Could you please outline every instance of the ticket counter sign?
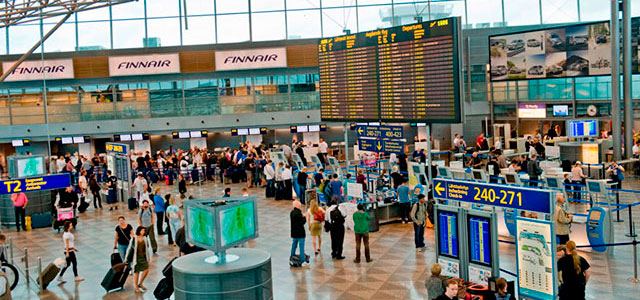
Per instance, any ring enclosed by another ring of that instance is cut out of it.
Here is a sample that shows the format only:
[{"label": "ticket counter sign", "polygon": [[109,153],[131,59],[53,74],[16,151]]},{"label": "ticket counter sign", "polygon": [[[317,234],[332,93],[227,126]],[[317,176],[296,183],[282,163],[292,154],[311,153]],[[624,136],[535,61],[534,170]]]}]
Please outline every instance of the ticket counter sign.
[{"label": "ticket counter sign", "polygon": [[488,205],[499,206],[508,208],[539,212],[540,213],[551,213],[551,191],[527,188],[517,188],[495,184],[488,184],[445,179],[434,179],[434,198],[459,201]]},{"label": "ticket counter sign", "polygon": [[356,132],[359,138],[365,137],[366,138],[372,138],[395,139],[404,139],[403,130],[403,126],[369,126],[361,125],[356,127]]},{"label": "ticket counter sign", "polygon": [[107,153],[122,155],[128,155],[128,145],[124,144],[110,143],[106,143],[105,147]]},{"label": "ticket counter sign", "polygon": [[405,142],[401,141],[391,140],[369,139],[358,139],[359,146],[360,151],[384,152],[395,153],[403,153],[404,151]]},{"label": "ticket counter sign", "polygon": [[12,179],[0,181],[0,195],[12,194],[17,193],[35,191],[48,190],[64,188],[71,186],[71,183],[69,174],[58,174],[54,175],[50,175],[30,177]]}]

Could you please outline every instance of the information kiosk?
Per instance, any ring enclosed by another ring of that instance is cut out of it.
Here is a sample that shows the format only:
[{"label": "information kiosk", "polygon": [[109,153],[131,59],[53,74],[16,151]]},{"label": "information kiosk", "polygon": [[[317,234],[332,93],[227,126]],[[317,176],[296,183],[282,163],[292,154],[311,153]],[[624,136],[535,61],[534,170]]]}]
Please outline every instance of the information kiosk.
[{"label": "information kiosk", "polygon": [[[606,180],[594,180],[586,179],[587,190],[591,194],[599,196],[600,200],[589,210],[586,229],[588,240],[591,245],[600,245],[614,243],[614,235],[613,222],[611,212],[611,197],[610,197],[607,189],[608,185]],[[607,252],[612,255],[613,247],[601,246],[592,246],[592,250],[599,252]],[[603,199],[607,202],[607,206],[599,205]]]},{"label": "information kiosk", "polygon": [[468,244],[467,250],[468,280],[475,283],[484,284],[488,284],[490,278],[499,274],[499,268],[497,230],[497,216],[495,212],[489,212],[473,210],[467,210],[465,215],[466,237]]},{"label": "information kiosk", "polygon": [[277,168],[281,162],[286,166],[290,165],[289,164],[289,163],[283,152],[279,151],[275,151],[271,150],[270,152],[269,150],[269,156],[272,161],[276,167]]},{"label": "information kiosk", "polygon": [[413,162],[409,162],[408,165],[408,171],[409,185],[413,185],[420,184],[426,185],[427,183],[427,177],[428,179],[425,169],[425,165],[421,163]]},{"label": "information kiosk", "polygon": [[338,160],[335,157],[331,156],[327,156],[328,164],[327,164],[335,174],[337,174],[339,179],[342,180],[342,170]]},{"label": "information kiosk", "polygon": [[305,166],[300,156],[296,153],[292,153],[292,160],[295,165],[298,169],[301,169],[305,167]]},{"label": "information kiosk", "polygon": [[311,158],[311,162],[312,166],[316,168],[318,170],[323,168],[323,164],[322,163],[317,155],[311,155],[310,158]]},{"label": "information kiosk", "polygon": [[460,256],[462,248],[462,238],[460,234],[461,222],[461,212],[462,208],[436,204],[434,211],[435,215],[436,241],[436,260],[442,267],[442,275],[460,278],[465,278],[460,265]]}]

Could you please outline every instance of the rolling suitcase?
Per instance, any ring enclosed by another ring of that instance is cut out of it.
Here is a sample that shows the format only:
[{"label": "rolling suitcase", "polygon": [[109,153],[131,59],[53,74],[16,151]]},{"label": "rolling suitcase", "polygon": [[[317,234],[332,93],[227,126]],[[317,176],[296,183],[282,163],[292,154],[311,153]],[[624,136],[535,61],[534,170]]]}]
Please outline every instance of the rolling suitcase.
[{"label": "rolling suitcase", "polygon": [[43,212],[45,213],[31,215],[31,227],[34,228],[41,228],[50,227],[52,224],[52,213],[50,212]]},{"label": "rolling suitcase", "polygon": [[136,198],[132,198],[134,197],[128,199],[128,209],[131,210],[136,210],[138,207],[138,203],[136,199]]},{"label": "rolling suitcase", "polygon": [[119,252],[115,251],[115,252],[111,254],[110,259],[111,265],[112,267],[123,262]]},{"label": "rolling suitcase", "polygon": [[54,280],[58,273],[59,273],[60,269],[59,267],[52,263],[46,266],[46,267],[38,278],[38,284],[44,289],[46,289],[49,283]]},{"label": "rolling suitcase", "polygon": [[148,174],[147,174],[152,183],[157,183],[159,179],[157,174],[156,172],[152,170],[153,171],[149,171]]},{"label": "rolling suitcase", "polygon": [[122,263],[116,265],[109,269],[107,273],[101,283],[102,287],[108,292],[116,289],[123,288],[129,275],[131,268],[126,264]]},{"label": "rolling suitcase", "polygon": [[168,277],[166,278],[171,278],[173,277],[172,268],[172,263],[179,257],[173,257],[163,269],[162,272],[163,276]]},{"label": "rolling suitcase", "polygon": [[173,293],[173,291],[174,291],[172,278],[167,278],[165,277],[159,281],[153,293],[156,299],[160,300],[169,299]]},{"label": "rolling suitcase", "polygon": [[84,213],[87,209],[89,206],[89,201],[85,200],[81,200],[79,205],[78,208],[79,213]]}]

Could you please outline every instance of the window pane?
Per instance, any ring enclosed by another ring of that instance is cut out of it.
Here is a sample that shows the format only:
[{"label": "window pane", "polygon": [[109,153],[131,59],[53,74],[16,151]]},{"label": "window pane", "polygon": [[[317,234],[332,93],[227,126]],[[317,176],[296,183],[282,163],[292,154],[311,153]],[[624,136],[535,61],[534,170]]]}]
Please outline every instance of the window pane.
[{"label": "window pane", "polygon": [[104,21],[109,20],[109,7],[105,7],[97,9],[93,9],[77,13],[77,20],[80,21]]},{"label": "window pane", "polygon": [[286,0],[250,0],[251,2],[251,8],[252,12],[261,11],[268,11],[283,10],[284,8],[284,1]]},{"label": "window pane", "polygon": [[294,9],[316,8],[320,8],[320,0],[307,0],[303,1],[299,0],[286,0],[287,2],[287,10]]},{"label": "window pane", "polygon": [[216,0],[216,11],[218,14],[225,13],[227,13],[248,12],[248,0]]},{"label": "window pane", "polygon": [[0,28],[0,55],[2,55],[7,54],[6,43],[6,28]]},{"label": "window pane", "polygon": [[[610,4],[601,0],[580,0],[580,15],[581,21],[595,21],[606,20],[610,19]],[[638,6],[637,4],[633,6]]]},{"label": "window pane", "polygon": [[228,43],[248,41],[249,39],[249,29],[248,14],[236,14],[232,15],[221,15],[217,16],[218,36],[218,43]]},{"label": "window pane", "polygon": [[360,32],[364,31],[373,30],[378,28],[391,27],[391,19],[389,18],[382,19],[385,14],[391,7],[389,4],[384,6],[374,6],[358,7],[358,18],[359,26],[358,28]]},{"label": "window pane", "polygon": [[157,46],[173,46],[180,45],[180,29],[179,18],[174,18],[148,19],[148,35],[149,39],[154,38],[160,38],[159,42]]},{"label": "window pane", "polygon": [[[147,17],[156,17],[179,16],[179,2],[182,2],[184,0],[153,0],[151,1],[147,0]],[[193,1],[187,1],[190,2],[195,2]]]},{"label": "window pane", "polygon": [[129,21],[113,21],[113,36],[114,40],[113,42],[114,48],[139,48],[143,46],[143,39],[145,35],[144,28],[144,20],[133,20]]},{"label": "window pane", "polygon": [[[358,0],[358,5],[360,6],[378,4],[388,4],[392,3],[392,0]],[[397,2],[399,2],[398,0]]]},{"label": "window pane", "polygon": [[320,10],[304,10],[300,11],[287,11],[288,39],[314,38],[321,37]]},{"label": "window pane", "polygon": [[[541,5],[543,16],[543,23],[555,23],[576,22],[578,21],[577,12],[577,2],[572,0],[570,2],[569,0],[560,2],[556,0],[541,0]],[[610,10],[607,7],[606,10]]]},{"label": "window pane", "polygon": [[[423,17],[423,21],[428,20],[429,16],[428,6],[425,4],[419,4],[412,3],[408,4],[399,4],[394,5],[394,10],[393,10],[395,22],[395,26],[414,23],[416,22],[415,18],[419,16]],[[392,12],[391,8],[387,8],[385,12],[385,17],[383,17],[383,20],[389,22],[391,21],[391,16]]]},{"label": "window pane", "polygon": [[[216,0],[201,0],[199,1],[187,1],[186,8],[186,13],[188,16],[195,15],[214,14],[214,1]],[[185,9],[183,7],[183,15],[184,13]]]},{"label": "window pane", "polygon": [[[27,25],[18,25],[12,26],[8,28],[9,32],[9,48],[10,54],[21,54],[27,52],[40,38],[40,27],[36,22],[32,22]],[[35,52],[39,52],[41,47],[38,47]]]},{"label": "window pane", "polygon": [[357,32],[357,26],[356,13],[355,8],[337,8],[333,9],[323,9],[322,21],[323,23],[323,35],[326,37],[342,35],[344,34],[343,30],[346,29],[351,30],[352,34],[353,33]]},{"label": "window pane", "polygon": [[[453,1],[447,1],[431,2],[430,7],[430,11],[431,19],[439,19],[454,16],[461,16],[461,21],[464,25],[465,19],[465,4],[463,0],[455,0]],[[505,1],[511,1],[507,0]]]},{"label": "window pane", "polygon": [[85,50],[106,49],[110,49],[110,26],[109,22],[84,22],[78,24],[78,50]]},{"label": "window pane", "polygon": [[183,25],[183,45],[207,44],[211,44],[215,43],[215,25],[213,16],[204,16],[202,17],[189,17],[188,20],[189,29],[184,29]]},{"label": "window pane", "polygon": [[[509,0],[504,2],[505,16],[506,26],[514,26],[536,24],[540,24],[540,9],[538,1],[533,2],[529,0]],[[521,9],[525,7],[528,9]]]},{"label": "window pane", "polygon": [[[275,12],[273,13],[258,13],[252,14],[252,37],[253,41],[276,40],[282,40],[286,38],[285,27],[285,17],[284,12]],[[265,26],[266,23],[270,26]]]},{"label": "window pane", "polygon": [[322,0],[322,7],[325,8],[338,7],[353,6],[357,5],[355,0]]},{"label": "window pane", "polygon": [[[467,17],[469,27],[472,23],[475,28],[480,28],[491,27],[491,23],[494,23],[494,26],[499,26],[495,23],[502,23],[502,0],[487,0],[483,1],[467,1],[468,8],[467,10],[469,14]],[[523,9],[529,6],[522,6],[521,9]]]},{"label": "window pane", "polygon": [[[45,52],[53,52],[74,51],[76,46],[75,35],[75,25],[71,18],[62,25],[44,42],[44,46]],[[45,34],[56,25],[50,24],[44,24],[43,27],[44,27],[43,34]]]},{"label": "window pane", "polygon": [[135,1],[112,6],[112,17],[115,21],[115,19],[125,19],[140,18],[144,18],[144,0]]}]

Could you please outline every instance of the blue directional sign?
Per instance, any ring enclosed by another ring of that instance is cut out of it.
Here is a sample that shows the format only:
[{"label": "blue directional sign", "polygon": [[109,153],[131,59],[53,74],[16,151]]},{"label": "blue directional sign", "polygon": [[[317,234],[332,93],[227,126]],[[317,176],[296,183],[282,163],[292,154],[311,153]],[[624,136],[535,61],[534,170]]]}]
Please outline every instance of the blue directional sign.
[{"label": "blue directional sign", "polygon": [[365,151],[381,152],[398,153],[403,153],[404,151],[405,142],[401,141],[390,140],[368,139],[359,139],[358,142],[360,150]]},{"label": "blue directional sign", "polygon": [[544,213],[551,213],[551,191],[538,189],[524,188],[517,188],[495,184],[488,184],[464,181],[436,178],[433,183],[434,189],[434,197],[441,199],[460,201],[487,205],[491,205],[537,212]]},{"label": "blue directional sign", "polygon": [[16,193],[43,190],[50,190],[54,189],[65,188],[71,185],[70,177],[68,173],[65,174],[49,175],[30,177],[12,179],[0,181],[0,195],[12,194]]},{"label": "blue directional sign", "polygon": [[106,151],[108,153],[116,154],[121,155],[128,155],[128,145],[124,144],[120,144],[107,142],[105,145]]},{"label": "blue directional sign", "polygon": [[359,138],[363,137],[370,138],[397,139],[402,139],[404,138],[402,126],[369,126],[362,125],[356,127],[356,132]]}]

